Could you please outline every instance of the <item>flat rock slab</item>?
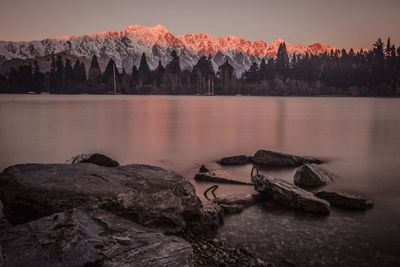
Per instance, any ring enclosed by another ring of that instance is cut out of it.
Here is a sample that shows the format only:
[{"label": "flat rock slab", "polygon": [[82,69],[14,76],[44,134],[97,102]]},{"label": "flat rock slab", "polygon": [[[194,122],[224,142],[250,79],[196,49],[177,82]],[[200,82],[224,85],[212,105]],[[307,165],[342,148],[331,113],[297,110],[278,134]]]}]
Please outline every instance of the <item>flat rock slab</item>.
[{"label": "flat rock slab", "polygon": [[197,173],[194,178],[197,181],[204,181],[216,183],[236,184],[248,185],[252,185],[253,184],[249,182],[245,182],[237,180],[230,178],[228,173],[222,170],[213,170],[215,171],[211,171],[203,173]]},{"label": "flat rock slab", "polygon": [[306,164],[299,167],[296,171],[294,177],[294,183],[298,186],[304,188],[310,188],[319,187],[328,184],[336,179],[337,175],[334,174],[318,165],[314,164]]},{"label": "flat rock slab", "polygon": [[284,153],[271,151],[267,150],[258,150],[253,157],[252,160],[254,164],[260,165],[268,167],[296,167],[300,166],[304,164],[314,163],[318,164],[321,163],[320,160],[309,157],[298,156]]},{"label": "flat rock slab", "polygon": [[230,195],[224,196],[219,196],[212,201],[217,204],[223,209],[225,213],[230,214],[241,212],[243,210],[247,207],[252,205],[256,203],[258,199],[259,198],[255,195],[251,194],[234,194]]},{"label": "flat rock slab", "polygon": [[283,205],[296,210],[310,213],[329,214],[330,206],[328,202],[316,197],[311,193],[296,186],[284,180],[277,178],[269,176],[259,175],[255,175],[251,178],[255,186],[255,190],[266,195],[271,198],[275,201]]},{"label": "flat rock slab", "polygon": [[353,195],[341,193],[322,191],[318,192],[314,195],[329,202],[331,206],[352,210],[365,210],[372,207],[373,206],[373,202],[372,200],[359,195]]},{"label": "flat rock slab", "polygon": [[250,156],[243,155],[239,155],[237,156],[233,156],[222,158],[221,160],[217,161],[220,165],[243,165],[248,164],[252,162],[252,157]]},{"label": "flat rock slab", "polygon": [[12,166],[4,170],[0,175],[0,198],[3,202],[5,216],[14,224],[19,224],[58,212],[85,205],[90,206],[96,205],[113,213],[149,227],[158,229],[164,232],[173,233],[182,231],[190,220],[197,220],[201,215],[201,202],[196,195],[193,185],[180,176],[171,171],[153,166],[135,164],[111,168],[85,163],[80,164],[25,164]]},{"label": "flat rock slab", "polygon": [[10,228],[0,235],[0,242],[2,249],[3,266],[35,266],[48,267],[81,266],[188,266],[193,266],[193,251],[191,245],[182,239],[172,236],[167,236],[144,227],[123,218],[102,210],[72,209]]},{"label": "flat rock slab", "polygon": [[92,153],[90,154],[80,154],[71,158],[72,159],[67,160],[67,163],[72,164],[86,163],[90,163],[101,166],[106,167],[116,167],[120,165],[118,162],[110,158],[109,157],[99,153]]}]

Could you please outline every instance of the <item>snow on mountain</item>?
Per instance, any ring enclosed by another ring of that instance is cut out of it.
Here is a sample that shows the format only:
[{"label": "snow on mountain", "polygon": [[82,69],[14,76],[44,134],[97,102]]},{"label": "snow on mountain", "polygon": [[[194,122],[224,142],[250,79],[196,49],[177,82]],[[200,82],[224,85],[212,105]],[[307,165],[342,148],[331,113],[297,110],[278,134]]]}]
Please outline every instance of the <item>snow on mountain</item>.
[{"label": "snow on mountain", "polygon": [[[0,63],[10,59],[24,59],[44,56],[53,52],[57,53],[65,51],[73,56],[91,58],[95,53],[99,58],[100,62],[105,63],[111,58],[115,60],[118,66],[130,70],[133,65],[139,66],[141,54],[145,52],[151,69],[156,67],[160,59],[164,67],[169,60],[169,56],[172,50],[176,50],[180,56],[181,68],[186,69],[191,69],[201,55],[211,55],[213,59],[213,64],[215,68],[227,60],[233,65],[239,75],[248,68],[253,61],[259,62],[263,58],[275,57],[279,45],[284,40],[278,39],[270,43],[261,40],[253,42],[237,36],[231,36],[215,37],[208,34],[198,33],[176,36],[171,33],[162,25],[157,25],[153,27],[148,27],[137,25],[132,25],[120,31],[110,31],[80,36],[71,36],[26,42],[18,42],[0,41]],[[319,54],[336,48],[331,46],[315,43],[308,46],[286,44],[289,54]]]}]

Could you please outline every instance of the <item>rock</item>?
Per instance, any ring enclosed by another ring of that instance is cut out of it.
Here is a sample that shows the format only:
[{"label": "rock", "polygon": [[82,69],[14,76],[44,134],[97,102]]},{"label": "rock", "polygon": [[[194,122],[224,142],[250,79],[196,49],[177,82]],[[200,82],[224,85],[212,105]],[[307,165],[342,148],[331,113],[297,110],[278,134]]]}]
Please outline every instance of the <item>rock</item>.
[{"label": "rock", "polygon": [[12,227],[0,235],[0,243],[2,247],[4,266],[40,266],[44,267],[81,266],[186,266],[193,266],[193,251],[191,245],[182,239],[172,236],[167,236],[149,229],[123,218],[102,210],[74,209],[44,217],[28,223]]},{"label": "rock", "polygon": [[273,177],[261,175],[254,175],[252,178],[256,191],[264,194],[268,197],[281,204],[290,208],[300,211],[312,213],[329,214],[330,206],[328,202],[323,200],[316,197],[311,193],[296,186],[284,180]]},{"label": "rock", "polygon": [[204,166],[206,165],[201,165],[201,167],[200,167],[198,172],[200,173],[204,173],[209,172],[209,169]]},{"label": "rock", "polygon": [[346,209],[355,210],[365,210],[373,206],[373,201],[369,199],[359,195],[353,195],[341,193],[322,191],[315,193],[315,197],[316,196],[329,202],[332,206]]},{"label": "rock", "polygon": [[242,248],[232,247],[227,244],[217,240],[202,240],[197,242],[192,243],[193,250],[194,254],[194,261],[196,266],[254,266],[252,267],[261,266],[272,266],[259,259],[254,256],[248,251]]},{"label": "rock", "polygon": [[317,164],[322,163],[318,159],[314,159],[309,157],[304,157],[298,156],[277,152],[265,150],[258,150],[253,157],[253,163],[256,164],[271,167],[295,167],[310,163],[315,163]]},{"label": "rock", "polygon": [[213,202],[219,205],[224,211],[227,214],[237,213],[240,212],[247,207],[256,203],[257,201],[257,196],[252,194],[233,194],[231,195],[223,196],[215,198]]},{"label": "rock", "polygon": [[148,227],[158,229],[166,233],[176,233],[184,230],[191,220],[196,220],[202,216],[201,210],[202,206],[201,202],[196,195],[194,187],[181,176],[161,168],[153,166],[135,164],[110,168],[89,164],[23,164],[9,167],[0,174],[0,198],[3,202],[5,215],[13,225],[23,223],[58,212],[84,205],[91,206],[98,206],[120,216],[124,217]]},{"label": "rock", "polygon": [[67,159],[67,163],[72,164],[86,163],[90,163],[101,166],[106,167],[115,167],[120,166],[118,162],[102,154],[97,153],[94,153],[90,154],[82,154],[75,156],[68,160]]},{"label": "rock", "polygon": [[247,185],[252,185],[252,183],[236,180],[229,178],[227,173],[221,170],[214,170],[216,171],[211,171],[204,173],[197,173],[194,178],[195,180],[200,181],[204,181],[216,183],[238,184]]},{"label": "rock", "polygon": [[[2,211],[3,209],[3,205],[1,201],[0,202],[0,231],[1,231],[6,228],[10,227],[11,225],[8,220],[4,217],[4,215]],[[1,245],[0,248],[0,267],[1,265],[1,261],[2,263],[1,258]]]},{"label": "rock", "polygon": [[315,164],[305,164],[298,168],[295,173],[294,178],[294,183],[298,186],[304,188],[308,188],[319,187],[327,184],[336,179],[336,175],[321,167]]},{"label": "rock", "polygon": [[252,157],[250,156],[243,155],[240,155],[236,156],[232,156],[223,158],[217,162],[221,165],[243,165],[248,164],[252,162]]}]

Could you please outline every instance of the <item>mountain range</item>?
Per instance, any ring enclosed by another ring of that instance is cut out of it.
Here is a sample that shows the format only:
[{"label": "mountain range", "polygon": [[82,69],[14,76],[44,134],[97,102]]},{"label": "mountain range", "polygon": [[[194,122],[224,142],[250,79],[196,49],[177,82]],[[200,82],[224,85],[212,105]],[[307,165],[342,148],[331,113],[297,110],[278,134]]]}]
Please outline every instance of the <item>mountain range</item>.
[{"label": "mountain range", "polygon": [[[82,58],[86,63],[94,55],[98,56],[100,63],[106,64],[110,58],[114,59],[118,67],[124,68],[129,72],[134,64],[138,67],[142,53],[146,53],[148,64],[153,69],[157,67],[160,59],[164,67],[170,59],[170,54],[174,49],[178,52],[182,69],[191,69],[202,55],[211,55],[214,69],[227,60],[233,65],[238,76],[250,67],[251,63],[255,61],[260,62],[262,58],[268,58],[276,56],[277,49],[284,40],[278,39],[269,43],[261,40],[253,41],[233,35],[218,37],[202,33],[196,33],[181,35],[175,35],[171,33],[162,25],[157,25],[153,27],[148,27],[137,25],[131,25],[120,31],[109,31],[80,36],[71,36],[56,38],[51,38],[38,41],[24,41],[20,42],[0,41],[0,64],[13,60],[23,60],[44,57],[52,53],[64,53],[77,58]],[[288,54],[319,54],[336,48],[332,46],[319,43],[315,43],[305,46],[286,43]]]}]

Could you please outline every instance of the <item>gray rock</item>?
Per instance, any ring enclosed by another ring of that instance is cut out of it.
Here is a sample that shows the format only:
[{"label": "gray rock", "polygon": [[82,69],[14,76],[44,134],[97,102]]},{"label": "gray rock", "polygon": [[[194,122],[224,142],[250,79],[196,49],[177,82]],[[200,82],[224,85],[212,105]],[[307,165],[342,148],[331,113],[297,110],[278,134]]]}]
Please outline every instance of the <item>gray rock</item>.
[{"label": "gray rock", "polygon": [[246,182],[241,181],[229,178],[229,174],[224,171],[220,170],[213,170],[215,171],[211,171],[203,173],[197,173],[194,178],[195,180],[200,181],[204,181],[216,183],[239,184],[246,185],[252,185],[252,183]]},{"label": "gray rock", "polygon": [[94,153],[90,154],[82,154],[75,156],[68,160],[67,159],[67,163],[72,164],[86,163],[90,163],[101,166],[106,167],[116,167],[120,165],[118,162],[102,154],[97,153]]},{"label": "gray rock", "polygon": [[217,204],[223,209],[226,214],[231,214],[240,212],[247,207],[252,205],[256,203],[258,198],[258,196],[251,194],[234,194],[230,195],[224,196],[219,196],[212,201]]},{"label": "gray rock", "polygon": [[252,157],[250,156],[243,155],[239,155],[237,156],[232,156],[223,158],[217,162],[220,164],[223,165],[243,165],[248,164],[252,162]]},{"label": "gray rock", "polygon": [[310,163],[318,163],[316,164],[322,163],[317,159],[313,159],[315,158],[297,156],[283,153],[265,150],[258,150],[253,157],[253,163],[269,167],[295,167]]},{"label": "gray rock", "polygon": [[315,193],[315,197],[316,196],[329,202],[332,206],[346,209],[355,210],[366,210],[367,208],[371,208],[373,205],[373,201],[369,199],[359,195],[353,195],[341,193],[322,191]]},{"label": "gray rock", "polygon": [[281,204],[290,208],[300,211],[312,213],[329,214],[330,206],[328,202],[323,200],[316,197],[311,193],[296,186],[284,180],[273,177],[261,175],[254,175],[252,178],[256,191],[264,194],[268,197]]},{"label": "gray rock", "polygon": [[0,236],[0,243],[2,247],[4,266],[37,266],[46,267],[79,266],[188,266],[193,266],[193,251],[191,245],[182,239],[172,236],[167,236],[144,227],[123,218],[102,210],[72,209],[10,228]]},{"label": "gray rock", "polygon": [[304,188],[308,188],[319,187],[327,184],[335,180],[337,176],[334,174],[316,164],[305,164],[298,168],[295,173],[294,178],[294,183],[298,186]]},{"label": "gray rock", "polygon": [[202,215],[202,203],[196,195],[194,187],[181,176],[161,168],[152,166],[135,164],[110,168],[89,164],[23,164],[9,167],[0,174],[0,198],[3,202],[5,216],[14,224],[23,223],[58,212],[84,205],[97,206],[141,224],[168,233],[176,233],[184,230],[191,220],[198,220]]}]

